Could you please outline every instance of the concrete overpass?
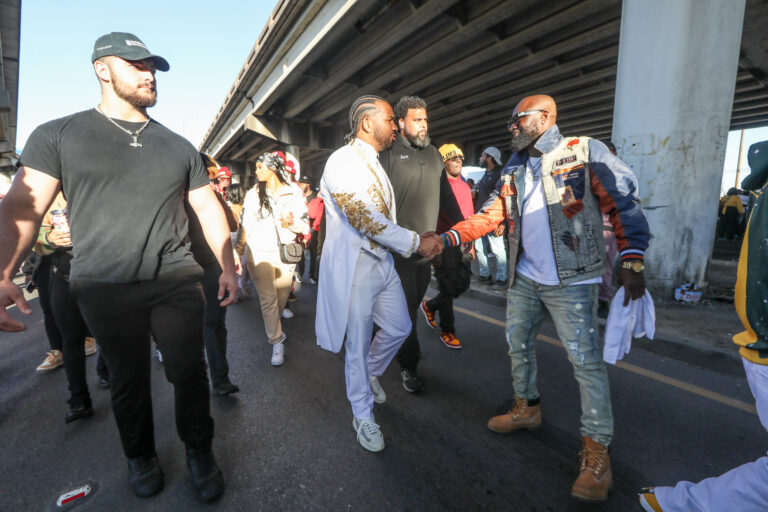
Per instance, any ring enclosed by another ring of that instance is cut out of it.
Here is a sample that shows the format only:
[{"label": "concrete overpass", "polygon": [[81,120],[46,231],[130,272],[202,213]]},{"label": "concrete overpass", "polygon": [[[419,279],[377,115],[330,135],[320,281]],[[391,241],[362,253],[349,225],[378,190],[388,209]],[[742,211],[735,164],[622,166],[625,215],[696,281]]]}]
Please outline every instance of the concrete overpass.
[{"label": "concrete overpass", "polygon": [[15,149],[17,118],[19,63],[20,31],[20,22],[21,0],[0,0],[0,172],[8,172],[15,164],[16,160]]},{"label": "concrete overpass", "polygon": [[[762,28],[768,20],[767,0],[677,0],[665,3],[660,0],[498,0],[280,0],[201,143],[201,148],[243,175],[251,173],[253,160],[262,152],[281,146],[299,155],[303,173],[318,177],[329,152],[341,145],[350,103],[361,93],[378,93],[393,102],[403,94],[417,94],[427,99],[433,143],[457,142],[472,160],[487,145],[507,146],[506,120],[521,97],[534,92],[552,94],[560,104],[558,123],[564,133],[616,139],[620,154],[637,171],[645,207],[661,207],[655,216],[682,219],[687,238],[678,259],[666,255],[681,233],[651,218],[655,238],[649,261],[657,286],[665,291],[681,281],[704,282],[713,236],[713,219],[728,130],[768,125],[768,45]],[[679,216],[671,198],[652,187],[659,174],[683,176],[667,164],[695,146],[697,156],[683,161],[699,173],[697,180],[685,179],[671,183],[693,196],[701,217]],[[650,112],[675,121],[661,130],[643,125],[643,133],[633,133],[634,118]],[[677,142],[675,133],[696,128],[706,137]],[[660,152],[668,156],[663,168],[647,159]],[[658,112],[649,93],[658,94],[666,112]]]}]

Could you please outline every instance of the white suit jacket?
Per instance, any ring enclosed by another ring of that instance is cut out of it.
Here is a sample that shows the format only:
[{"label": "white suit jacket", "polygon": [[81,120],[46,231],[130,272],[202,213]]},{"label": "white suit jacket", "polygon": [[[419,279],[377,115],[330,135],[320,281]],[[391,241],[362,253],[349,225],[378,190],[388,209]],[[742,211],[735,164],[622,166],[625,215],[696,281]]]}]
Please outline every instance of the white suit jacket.
[{"label": "white suit jacket", "polygon": [[321,197],[325,204],[326,235],[321,257],[316,317],[316,332],[318,345],[333,352],[339,352],[343,343],[348,318],[350,294],[355,267],[361,250],[367,251],[380,260],[382,264],[393,264],[389,249],[408,257],[417,249],[420,241],[419,234],[396,225],[395,199],[390,181],[378,161],[378,154],[372,146],[356,138],[352,143],[337,150],[331,155],[326,164],[320,186]]}]

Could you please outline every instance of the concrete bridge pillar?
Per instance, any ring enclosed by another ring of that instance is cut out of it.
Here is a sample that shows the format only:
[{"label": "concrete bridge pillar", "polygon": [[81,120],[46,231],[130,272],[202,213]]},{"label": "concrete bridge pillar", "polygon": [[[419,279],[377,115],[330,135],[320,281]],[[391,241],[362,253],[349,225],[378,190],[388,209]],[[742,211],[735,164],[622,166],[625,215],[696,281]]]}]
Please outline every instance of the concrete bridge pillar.
[{"label": "concrete bridge pillar", "polygon": [[718,199],[735,87],[745,4],[744,0],[623,0],[612,140],[617,146],[619,156],[633,169],[638,178],[640,195],[653,237],[646,259],[646,279],[652,293],[668,298],[679,283],[691,281],[705,285],[706,271],[715,235]]}]

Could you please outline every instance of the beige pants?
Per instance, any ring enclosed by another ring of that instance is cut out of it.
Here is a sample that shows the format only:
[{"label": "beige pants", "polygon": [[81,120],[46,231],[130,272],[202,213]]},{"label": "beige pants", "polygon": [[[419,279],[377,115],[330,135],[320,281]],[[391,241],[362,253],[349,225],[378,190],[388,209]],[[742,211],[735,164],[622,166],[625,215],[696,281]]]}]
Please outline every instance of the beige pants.
[{"label": "beige pants", "polygon": [[269,344],[278,344],[282,338],[281,313],[286,304],[291,287],[295,264],[285,264],[280,261],[254,261],[252,253],[248,250],[246,263],[250,277],[259,296],[264,324]]}]

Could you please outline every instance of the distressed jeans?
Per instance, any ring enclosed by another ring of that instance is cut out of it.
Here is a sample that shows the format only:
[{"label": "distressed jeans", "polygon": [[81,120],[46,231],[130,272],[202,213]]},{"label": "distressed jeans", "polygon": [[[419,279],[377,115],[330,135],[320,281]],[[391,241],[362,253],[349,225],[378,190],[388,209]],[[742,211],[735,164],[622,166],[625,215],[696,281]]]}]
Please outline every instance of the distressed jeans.
[{"label": "distressed jeans", "polygon": [[566,286],[553,286],[543,285],[517,273],[514,284],[508,289],[506,331],[515,396],[531,400],[540,397],[537,389],[536,338],[545,315],[545,308],[551,315],[558,335],[574,368],[574,376],[579,384],[582,410],[580,435],[587,436],[605,446],[609,446],[614,432],[607,371],[602,358],[602,350],[597,329],[597,284]]}]

